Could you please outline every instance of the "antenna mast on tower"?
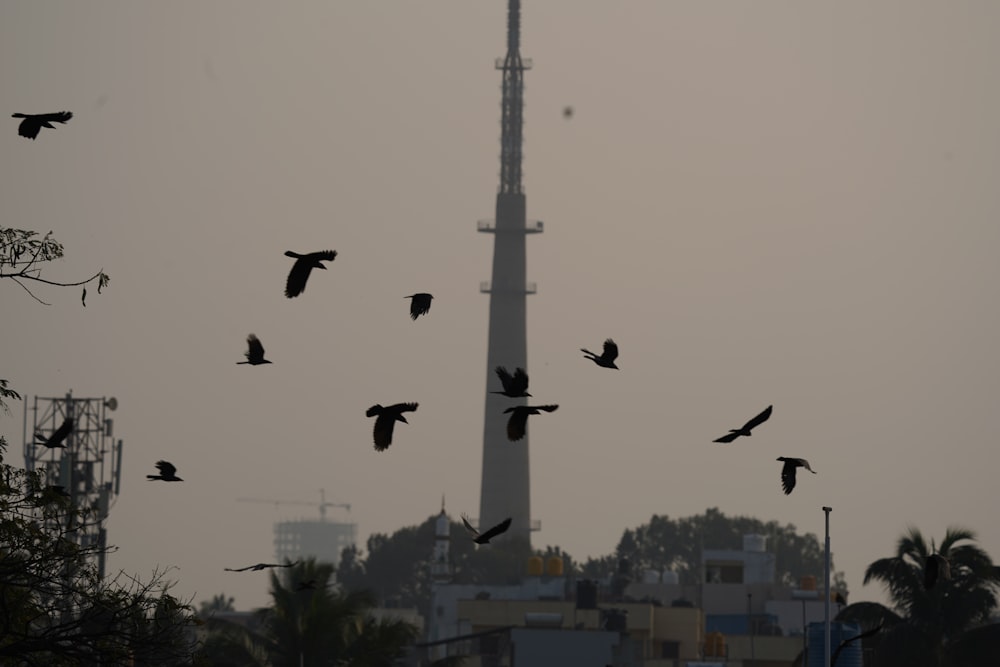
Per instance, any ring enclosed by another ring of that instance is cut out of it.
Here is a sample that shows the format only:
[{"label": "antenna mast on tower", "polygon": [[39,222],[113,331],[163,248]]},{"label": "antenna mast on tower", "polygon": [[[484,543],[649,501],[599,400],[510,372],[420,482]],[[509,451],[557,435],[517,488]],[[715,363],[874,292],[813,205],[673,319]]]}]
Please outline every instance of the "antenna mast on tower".
[{"label": "antenna mast on tower", "polygon": [[526,540],[530,540],[530,531],[539,527],[531,522],[530,501],[528,436],[517,442],[508,442],[506,435],[507,407],[525,404],[524,398],[511,399],[490,393],[491,384],[496,382],[494,369],[498,366],[527,368],[526,335],[526,295],[536,292],[535,286],[526,282],[526,235],[543,231],[542,222],[534,222],[529,226],[526,221],[526,202],[522,184],[523,75],[531,66],[530,60],[521,58],[519,51],[520,0],[508,0],[507,55],[496,60],[496,69],[502,70],[501,168],[495,221],[479,221],[478,231],[494,235],[492,282],[481,284],[480,291],[490,295],[489,330],[480,513],[479,525],[492,526],[508,517],[512,518],[510,533]]}]

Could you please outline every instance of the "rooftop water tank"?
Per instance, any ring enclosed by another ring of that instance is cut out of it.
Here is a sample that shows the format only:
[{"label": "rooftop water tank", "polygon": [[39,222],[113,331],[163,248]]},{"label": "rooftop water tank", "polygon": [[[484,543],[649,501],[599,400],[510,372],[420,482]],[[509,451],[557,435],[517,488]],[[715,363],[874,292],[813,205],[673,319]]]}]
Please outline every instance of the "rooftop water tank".
[{"label": "rooftop water tank", "polygon": [[527,571],[528,576],[542,576],[543,572],[543,559],[539,556],[532,556],[528,558]]},{"label": "rooftop water tank", "polygon": [[661,575],[661,579],[662,583],[667,584],[679,584],[679,574],[671,570],[664,570]]},{"label": "rooftop water tank", "polygon": [[808,591],[817,591],[817,580],[816,576],[812,575],[804,575],[800,577],[800,589]]},{"label": "rooftop water tank", "polygon": [[[808,624],[808,636],[807,667],[822,667],[824,660],[825,626],[821,621]],[[831,657],[841,643],[846,640],[861,634],[861,624],[836,622],[831,622]],[[836,663],[837,667],[862,667],[863,661],[862,641],[858,640],[850,643],[841,650]]]},{"label": "rooftop water tank", "polygon": [[546,575],[552,577],[558,577],[563,576],[563,558],[551,555],[546,562]]},{"label": "rooftop water tank", "polygon": [[747,534],[743,536],[743,551],[748,552],[765,552],[766,548],[766,536],[757,534]]},{"label": "rooftop water tank", "polygon": [[661,582],[661,575],[660,571],[653,569],[646,569],[643,573],[642,583],[649,584],[655,584]]}]

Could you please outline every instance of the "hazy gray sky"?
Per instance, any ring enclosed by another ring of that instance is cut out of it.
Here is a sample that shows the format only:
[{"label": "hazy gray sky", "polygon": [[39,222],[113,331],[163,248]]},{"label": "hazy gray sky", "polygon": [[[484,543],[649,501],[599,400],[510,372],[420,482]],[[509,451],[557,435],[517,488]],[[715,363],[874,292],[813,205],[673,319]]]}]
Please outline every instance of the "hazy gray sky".
[{"label": "hazy gray sky", "polygon": [[[532,507],[542,526],[534,545],[558,545],[580,560],[612,552],[623,530],[659,514],[686,516],[710,508],[798,525],[823,537],[823,505],[830,505],[835,565],[846,572],[853,600],[883,598],[879,588],[860,585],[866,564],[894,552],[896,538],[911,524],[939,539],[951,523],[973,528],[987,552],[1000,561],[1000,527],[995,514],[1000,262],[999,4],[992,2],[601,2],[524,0],[521,53],[535,62],[526,79],[524,170],[529,218],[545,221],[545,234],[529,238],[529,372],[536,401],[560,403],[560,411],[531,421]],[[10,281],[0,282],[4,318],[2,376],[26,396],[116,396],[115,429],[125,443],[121,495],[108,520],[109,540],[120,547],[108,566],[142,574],[171,565],[179,594],[200,600],[225,591],[244,609],[267,602],[266,576],[222,571],[273,557],[272,522],[315,514],[314,510],[235,502],[244,497],[347,501],[361,538],[418,523],[437,511],[444,493],[451,514],[478,513],[486,367],[488,298],[477,289],[490,276],[492,237],[475,233],[476,220],[493,217],[498,179],[500,76],[492,64],[505,50],[506,2],[34,2],[0,2],[0,193],[4,226],[55,232],[68,254],[46,276],[69,281],[106,269],[112,285],[81,308],[79,289],[38,288],[43,307]],[[282,252],[328,249],[340,255],[295,301],[281,294],[291,261]],[[421,404],[385,453],[373,451],[367,406],[402,401]],[[18,136],[13,114],[64,110],[75,118],[31,142]],[[787,498],[780,490],[778,455],[808,458],[815,470]],[[721,446],[710,441],[773,402],[774,416],[750,438]],[[610,336],[620,344],[619,371],[603,371],[581,357]],[[0,421],[14,463],[21,460],[22,405]],[[260,336],[273,366],[239,366],[250,331]],[[403,297],[419,290],[436,295],[430,315],[411,322]],[[145,481],[161,457],[176,464],[183,485]]]}]

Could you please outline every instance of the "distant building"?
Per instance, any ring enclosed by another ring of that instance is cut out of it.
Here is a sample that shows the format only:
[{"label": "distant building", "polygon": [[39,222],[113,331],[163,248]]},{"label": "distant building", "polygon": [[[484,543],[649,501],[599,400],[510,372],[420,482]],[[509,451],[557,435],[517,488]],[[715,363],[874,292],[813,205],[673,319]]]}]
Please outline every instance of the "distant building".
[{"label": "distant building", "polygon": [[293,561],[311,557],[320,562],[331,563],[336,566],[339,562],[343,548],[355,545],[356,541],[357,527],[356,523],[343,523],[320,520],[300,519],[281,521],[274,524],[274,540],[275,552],[279,562],[285,559]]}]

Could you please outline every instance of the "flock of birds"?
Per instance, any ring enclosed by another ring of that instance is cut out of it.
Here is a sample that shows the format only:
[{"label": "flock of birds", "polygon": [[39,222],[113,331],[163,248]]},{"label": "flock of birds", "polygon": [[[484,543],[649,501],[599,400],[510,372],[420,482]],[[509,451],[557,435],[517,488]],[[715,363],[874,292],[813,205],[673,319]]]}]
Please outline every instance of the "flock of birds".
[{"label": "flock of birds", "polygon": [[[374,450],[383,452],[391,446],[395,422],[409,423],[403,413],[416,411],[419,403],[407,402],[386,406],[375,404],[366,410],[366,417],[376,417],[373,432]],[[286,280],[285,297],[294,298],[303,293],[313,268],[327,270],[324,262],[332,262],[337,256],[335,249],[303,254],[288,250],[283,254],[295,260]],[[66,124],[73,116],[69,110],[54,113],[36,114],[13,113],[11,117],[21,119],[18,130],[20,136],[35,140],[42,128],[56,129],[52,123]],[[510,414],[506,429],[509,441],[516,442],[525,438],[528,416],[558,410],[558,404],[542,405],[516,405],[503,411]],[[502,385],[502,390],[490,392],[513,398],[531,397],[528,376],[524,368],[516,368],[512,373],[502,365],[494,369]],[[951,579],[949,559],[938,553],[933,553],[925,559],[924,584],[928,590],[940,579]],[[780,475],[782,488],[787,496],[796,487],[796,470],[801,467],[816,475],[806,459],[780,456],[775,460],[783,462]],[[745,423],[712,441],[718,443],[730,443],[739,437],[750,437],[753,430],[771,418],[773,406],[769,406]],[[608,337],[600,355],[583,348],[584,357],[602,368],[620,370],[615,362],[619,354],[618,345]],[[484,532],[477,530],[463,513],[463,524],[476,544],[488,544],[491,539],[507,531],[513,520],[509,517]],[[73,418],[67,418],[49,437],[36,432],[36,443],[49,448],[65,447],[65,441],[75,428]],[[263,344],[252,332],[247,338],[246,360],[235,363],[254,366],[273,363],[266,359]],[[409,316],[414,320],[429,313],[433,296],[428,293],[416,293],[403,298],[410,299]],[[148,474],[146,479],[173,482],[183,481],[176,473],[176,467],[168,461],[160,460],[155,465],[159,474]],[[297,563],[259,563],[241,568],[224,568],[233,572],[256,571],[272,568],[290,568]],[[71,497],[62,485],[51,485],[46,488],[58,496]],[[297,591],[316,589],[316,580],[296,584]],[[572,107],[566,107],[563,113],[566,118],[573,117]]]},{"label": "flock of birds", "polygon": [[[326,262],[332,262],[337,256],[335,249],[306,253],[286,251],[284,255],[295,260],[287,277],[284,294],[289,299],[303,294],[313,269],[327,270]],[[366,410],[366,416],[375,418],[373,433],[374,450],[383,452],[391,446],[396,422],[409,423],[403,413],[417,411],[417,402],[404,402],[386,406],[375,404]],[[510,442],[522,440],[526,434],[528,417],[557,410],[558,404],[540,405],[515,405],[504,410],[504,414],[510,414],[506,429]],[[64,124],[73,117],[70,111],[46,114],[13,114],[13,118],[20,118],[19,135],[34,140],[42,128],[54,128],[53,122]],[[513,398],[532,397],[528,392],[528,376],[524,368],[516,368],[513,373],[499,365],[495,370],[503,389],[490,392]],[[602,368],[619,370],[616,361],[619,355],[618,345],[608,337],[600,354],[581,348],[585,358]],[[778,457],[783,462],[781,481],[785,493],[790,494],[796,485],[796,471],[800,466],[816,474],[804,458]],[[265,357],[265,350],[259,338],[253,332],[247,336],[246,360],[235,363],[254,366],[273,363]],[[752,430],[771,417],[772,406],[769,407],[742,426],[715,440],[720,443],[729,443],[741,436],[750,436]],[[463,523],[476,543],[483,544],[510,528],[510,517],[480,534],[463,514]],[[48,437],[36,433],[36,442],[47,447],[60,447],[73,428],[73,421],[69,418]],[[429,313],[433,296],[428,293],[415,293],[404,298],[410,299],[410,315],[413,320]],[[168,461],[160,460],[155,465],[159,474],[148,474],[146,479],[170,482],[184,481],[176,473],[176,467]],[[269,567],[284,567],[276,564],[259,564],[230,571],[256,571]]]}]

